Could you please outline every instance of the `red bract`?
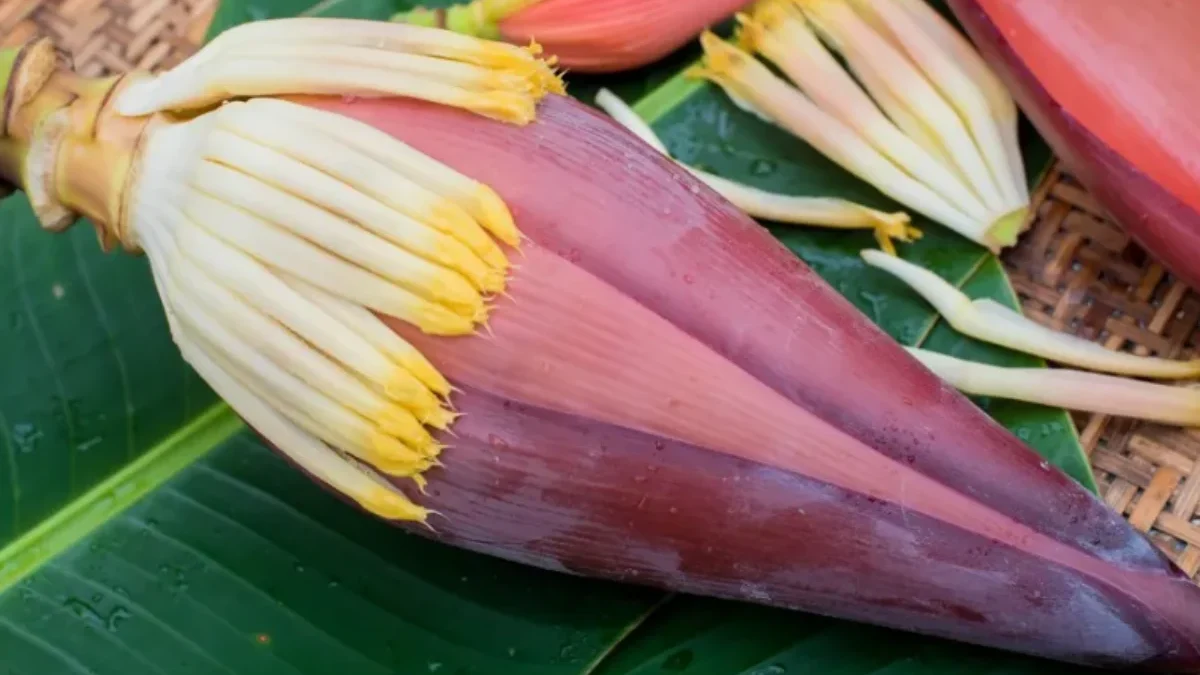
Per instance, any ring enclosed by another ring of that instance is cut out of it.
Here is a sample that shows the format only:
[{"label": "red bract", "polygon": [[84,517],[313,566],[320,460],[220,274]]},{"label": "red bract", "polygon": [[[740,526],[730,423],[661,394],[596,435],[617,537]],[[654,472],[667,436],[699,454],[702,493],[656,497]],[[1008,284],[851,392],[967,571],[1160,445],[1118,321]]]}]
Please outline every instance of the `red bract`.
[{"label": "red bract", "polygon": [[505,39],[520,44],[536,40],[566,68],[581,72],[615,72],[634,68],[654,62],[679,48],[697,36],[702,30],[731,16],[738,9],[747,4],[747,0],[694,0],[687,2],[672,0],[543,0],[501,21],[498,28]]},{"label": "red bract", "polygon": [[495,37],[523,46],[536,41],[565,68],[576,72],[597,73],[620,72],[653,63],[684,45],[710,26],[729,18],[739,9],[749,4],[750,0],[477,0],[443,9],[420,8],[398,14],[395,20],[443,26],[452,30]]},{"label": "red bract", "polygon": [[1183,280],[1200,289],[1200,161],[1200,124],[1193,113],[1200,94],[1195,74],[1200,68],[1200,54],[1194,47],[1192,28],[1200,23],[1200,4],[1189,2],[1132,3],[1115,0],[1076,3],[1069,0],[950,0],[949,4],[986,59],[1001,76],[1023,110],[1069,168],[1128,232]]},{"label": "red bract", "polygon": [[396,320],[391,325],[420,348],[461,391],[453,401],[463,414],[421,501],[443,515],[429,522],[446,542],[541,567],[816,612],[1082,663],[1190,670],[1200,665],[1200,591],[1143,537],[1086,490],[1055,469],[918,363],[760,227],[680,168],[584,105],[551,94],[539,107],[537,122],[518,128],[438,106],[408,101],[307,99],[309,103],[370,123],[497,189],[527,237],[508,291],[491,312],[490,332],[466,338],[431,338]]}]

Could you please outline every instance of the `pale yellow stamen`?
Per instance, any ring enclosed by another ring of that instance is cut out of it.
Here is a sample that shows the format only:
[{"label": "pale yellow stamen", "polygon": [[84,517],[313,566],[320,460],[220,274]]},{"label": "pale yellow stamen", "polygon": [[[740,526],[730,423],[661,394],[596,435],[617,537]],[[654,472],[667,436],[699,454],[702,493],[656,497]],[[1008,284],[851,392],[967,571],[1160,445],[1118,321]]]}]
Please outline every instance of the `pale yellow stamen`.
[{"label": "pale yellow stamen", "polygon": [[[262,98],[252,103],[269,112],[273,118],[286,119],[306,126],[311,132],[325,134],[381,163],[390,169],[435,193],[452,199],[484,228],[506,244],[517,247],[520,239],[510,211],[501,198],[489,187],[464,175],[416,150],[387,133],[359,121],[298,105]],[[455,229],[470,237],[463,238],[477,252],[488,245],[482,242],[487,236],[481,232],[477,234]]]},{"label": "pale yellow stamen", "polygon": [[176,235],[179,247],[194,264],[207,270],[231,291],[237,293],[261,313],[274,319],[329,357],[385,391],[393,398],[422,415],[431,415],[440,405],[435,395],[407,370],[394,364],[367,341],[292,289],[250,257],[208,233],[200,226],[180,228]]},{"label": "pale yellow stamen", "polygon": [[[451,264],[467,264],[461,259],[445,265],[431,258],[449,256],[445,244],[454,240],[398,214],[322,172],[230,133],[218,130],[210,134],[203,153],[210,162],[235,169],[242,181],[254,185],[257,195],[254,212],[279,224],[285,212],[304,210],[311,221],[291,224],[295,230],[321,228],[324,240],[338,237],[357,247],[360,255],[367,255],[376,260],[386,258],[400,263],[372,266],[373,271],[410,288],[414,292],[469,316],[482,302],[480,291]],[[203,180],[198,169],[196,185],[200,186]]]},{"label": "pale yellow stamen", "polygon": [[[460,174],[446,165],[412,148],[390,135],[362,122],[341,115],[286,101],[271,99],[254,99],[240,104],[239,109],[246,116],[289,127],[307,142],[330,151],[330,155],[313,165],[334,175],[391,207],[462,242],[495,269],[506,270],[508,259],[485,229],[491,222],[476,222],[485,216],[478,207],[479,193],[489,193],[495,201],[500,201],[489,188]],[[507,228],[502,238],[516,236],[516,230],[503,202],[498,202]],[[282,152],[302,152],[311,158],[313,151],[294,150],[291,143],[270,146]],[[356,169],[350,172],[345,164],[352,164]]]},{"label": "pale yellow stamen", "polygon": [[862,258],[870,265],[888,272],[905,283],[929,302],[955,330],[970,337],[1056,362],[1088,369],[1128,375],[1169,379],[1200,376],[1200,359],[1183,361],[1141,356],[1110,350],[1093,342],[1048,328],[990,299],[971,299],[955,287],[928,270],[899,258],[876,251],[861,251]]},{"label": "pale yellow stamen", "polygon": [[1007,88],[966,38],[923,0],[897,0],[897,6],[908,12],[929,37],[937,41],[941,47],[959,66],[965,70],[970,78],[983,92],[987,99],[993,117],[999,126],[1003,137],[1012,182],[1020,188],[1023,202],[1030,199],[1018,134],[1018,108]]},{"label": "pale yellow stamen", "polygon": [[982,222],[989,217],[983,204],[957,176],[894,125],[832,56],[812,31],[800,10],[786,0],[773,0],[758,4],[752,17],[740,15],[742,45],[760,53],[774,64],[819,106],[856,130],[879,151],[911,175],[921,181],[965,214]]},{"label": "pale yellow stamen", "polygon": [[344,448],[375,464],[400,461],[411,462],[420,460],[435,444],[429,433],[407,412],[395,413],[395,406],[377,403],[370,407],[376,410],[374,417],[407,415],[413,422],[405,428],[395,424],[386,431],[399,437],[401,443],[388,455],[380,455],[372,424],[334,399],[292,374],[280,363],[229,328],[203,299],[205,286],[214,283],[209,279],[197,279],[205,274],[178,257],[178,253],[162,235],[156,233],[147,241],[166,270],[157,272],[157,281],[167,289],[167,297],[179,327],[184,331],[228,372],[237,376],[260,397],[274,403],[284,403],[293,409],[304,411],[319,427],[317,434],[328,442],[350,442]]},{"label": "pale yellow stamen", "polygon": [[410,291],[368,271],[276,225],[235,206],[198,192],[192,192],[184,202],[184,209],[193,220],[205,223],[206,228],[273,268],[290,273],[343,298],[379,312],[407,321],[431,334],[460,335],[472,333],[475,324],[468,318],[414,294]]},{"label": "pale yellow stamen", "polygon": [[747,101],[777,123],[813,146],[831,159],[891,197],[974,239],[978,236],[979,224],[897,167],[850,128],[818,107],[798,90],[786,83],[749,55],[707,32],[701,39],[705,51],[704,66],[693,70],[693,75],[710,79],[732,94]]},{"label": "pale yellow stamen", "polygon": [[403,73],[467,92],[505,91],[518,94],[525,93],[535,98],[544,96],[546,82],[530,71],[524,72],[511,71],[474,64],[420,55],[383,51],[367,47],[320,44],[303,45],[287,44],[240,45],[227,53],[232,62],[245,59],[261,59],[294,63],[299,67],[328,65],[339,66],[354,66],[385,70],[394,73]]},{"label": "pale yellow stamen", "polygon": [[1054,368],[1008,368],[963,360],[916,348],[908,348],[909,352],[941,379],[968,395],[1009,399],[1073,410],[1141,419],[1159,423],[1193,427],[1200,426],[1200,391],[1192,387],[1159,384],[1083,371]]},{"label": "pale yellow stamen", "polygon": [[[563,85],[547,63],[534,58],[532,50],[421,27],[351,20],[291,19],[243,24],[225,32],[177,67],[161,75],[137,83],[122,92],[116,106],[123,115],[140,115],[170,110],[205,108],[235,97],[298,94],[407,96],[459,107],[521,125],[532,120],[537,98],[545,92],[562,93]],[[515,89],[477,91],[446,82],[463,78],[462,70],[450,72],[451,66],[440,67],[434,60],[457,61],[490,69],[496,74],[493,85],[519,83]],[[417,64],[413,58],[395,60],[395,55],[428,59]]]},{"label": "pale yellow stamen", "polygon": [[844,0],[801,0],[806,14],[823,32],[832,36],[838,45],[844,45],[858,54],[853,67],[873,70],[877,76],[873,82],[887,87],[891,94],[903,103],[937,135],[960,171],[966,176],[989,210],[1001,213],[1009,208],[974,140],[953,108],[905,55],[877,33]]},{"label": "pale yellow stamen", "polygon": [[456,272],[425,260],[337,215],[314,204],[310,201],[221,165],[207,162],[197,167],[193,182],[195,188],[219,200],[246,210],[259,217],[285,228],[334,254],[389,280],[423,298],[467,318],[482,306],[482,296],[466,279]]},{"label": "pale yellow stamen", "polygon": [[451,385],[418,350],[361,305],[345,300],[287,273],[280,277],[290,286],[369,342],[396,363],[410,372],[433,391],[444,397],[450,395]]},{"label": "pale yellow stamen", "polygon": [[856,0],[857,4],[886,25],[907,54],[958,113],[968,128],[994,179],[1008,208],[1023,206],[1026,200],[1022,194],[1023,179],[1015,182],[998,121],[993,117],[991,107],[984,91],[969,75],[964,65],[959,63],[954,54],[946,51],[940,41],[927,34],[921,24],[907,11],[893,0]]},{"label": "pale yellow stamen", "polygon": [[367,510],[383,518],[425,522],[431,511],[414,504],[399,489],[385,487],[377,480],[336,453],[318,439],[287,419],[219,366],[191,341],[183,339],[178,342],[183,355],[213,389],[261,433],[290,458],[303,468],[338,491],[354,500]]},{"label": "pale yellow stamen", "polygon": [[[327,138],[304,133],[303,129],[260,114],[250,105],[225,105],[216,115],[219,127],[255,144],[268,148],[303,164],[303,171],[298,171],[284,161],[278,161],[278,175],[297,176],[292,182],[274,181],[277,187],[302,195],[332,211],[353,219],[367,229],[416,254],[461,273],[480,290],[493,293],[503,287],[503,271],[492,268],[460,240],[424,221],[440,203],[432,194],[369,158]],[[218,160],[240,169],[245,166],[215,155]],[[270,181],[270,176],[255,175]],[[236,147],[225,152],[238,152]],[[315,192],[300,192],[308,188]]]},{"label": "pale yellow stamen", "polygon": [[[182,289],[212,316],[223,323],[252,349],[279,364],[286,364],[288,371],[317,390],[334,398],[364,417],[376,418],[396,407],[382,396],[279,324],[256,310],[238,295],[226,288],[180,253],[170,234],[149,231],[145,245],[155,247],[156,254],[168,262],[163,263],[168,270],[167,279],[173,283],[172,288]],[[412,409],[423,415],[431,414],[439,406],[412,400]],[[424,445],[429,441],[421,441],[416,445]]]},{"label": "pale yellow stamen", "polygon": [[[894,252],[893,238],[909,243],[921,237],[921,231],[909,225],[910,219],[905,213],[885,213],[841,199],[784,195],[763,190],[743,184],[674,161],[740,209],[753,217],[784,223],[851,229],[873,229],[881,246],[886,250]],[[631,108],[609,90],[601,88],[596,97],[596,104],[622,125],[663,155],[670,157],[668,150],[649,125]]]}]

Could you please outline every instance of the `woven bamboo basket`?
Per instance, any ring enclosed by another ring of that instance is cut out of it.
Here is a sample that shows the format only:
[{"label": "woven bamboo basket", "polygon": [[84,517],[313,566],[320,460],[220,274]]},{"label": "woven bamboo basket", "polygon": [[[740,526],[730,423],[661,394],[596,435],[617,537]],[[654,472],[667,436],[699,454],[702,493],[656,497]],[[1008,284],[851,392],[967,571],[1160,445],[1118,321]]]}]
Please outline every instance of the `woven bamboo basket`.
[{"label": "woven bamboo basket", "polygon": [[[1200,297],[1172,277],[1129,238],[1064,169],[1055,166],[1035,193],[1034,223],[1021,242],[1003,258],[1027,315],[1057,329],[1065,329],[1114,349],[1175,358],[1194,351],[1193,337],[1200,318]],[[1076,415],[1075,420],[1106,503],[1151,538],[1184,571],[1200,583],[1200,430],[1183,430],[1102,415]],[[89,75],[134,68],[163,69],[181,61],[201,42],[218,0],[0,0],[0,45],[17,44],[37,34],[49,35],[74,56],[77,68]]]}]

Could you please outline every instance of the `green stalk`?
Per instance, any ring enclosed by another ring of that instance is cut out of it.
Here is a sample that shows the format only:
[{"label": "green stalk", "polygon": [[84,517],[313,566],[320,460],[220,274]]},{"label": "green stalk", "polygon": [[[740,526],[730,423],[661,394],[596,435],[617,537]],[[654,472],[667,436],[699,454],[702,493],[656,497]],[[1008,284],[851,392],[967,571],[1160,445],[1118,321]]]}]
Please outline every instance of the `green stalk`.
[{"label": "green stalk", "polygon": [[493,40],[501,38],[499,27],[500,22],[525,8],[535,4],[541,0],[474,0],[470,2],[453,5],[447,8],[435,9],[420,7],[394,14],[390,20],[395,22],[434,27],[442,27],[457,33]]}]

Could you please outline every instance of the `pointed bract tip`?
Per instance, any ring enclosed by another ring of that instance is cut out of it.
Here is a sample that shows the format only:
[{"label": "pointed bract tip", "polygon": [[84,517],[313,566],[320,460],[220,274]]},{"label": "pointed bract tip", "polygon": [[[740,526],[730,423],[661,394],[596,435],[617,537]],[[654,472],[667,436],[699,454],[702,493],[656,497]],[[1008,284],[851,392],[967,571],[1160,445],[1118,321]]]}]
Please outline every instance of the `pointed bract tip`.
[{"label": "pointed bract tip", "polygon": [[787,20],[798,18],[802,20],[803,16],[800,12],[798,6],[790,0],[761,0],[752,7],[749,19],[763,30],[772,31]]},{"label": "pointed bract tip", "polygon": [[402,494],[394,489],[380,485],[371,487],[358,501],[366,509],[386,519],[412,521],[427,524],[428,517],[435,512],[415,504]]},{"label": "pointed bract tip", "polygon": [[428,414],[422,419],[422,423],[440,430],[445,430],[450,428],[459,417],[461,417],[462,413],[456,412],[443,408],[440,408],[435,411]]},{"label": "pointed bract tip", "polygon": [[427,478],[426,480],[422,474],[415,474],[409,478],[411,478],[422,496],[428,496],[427,487]]}]

